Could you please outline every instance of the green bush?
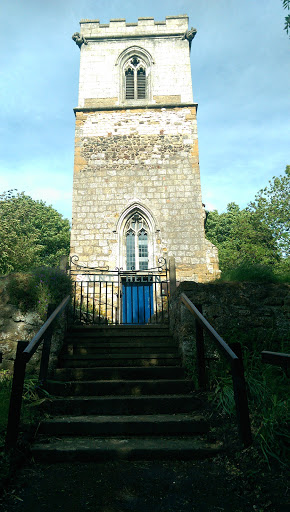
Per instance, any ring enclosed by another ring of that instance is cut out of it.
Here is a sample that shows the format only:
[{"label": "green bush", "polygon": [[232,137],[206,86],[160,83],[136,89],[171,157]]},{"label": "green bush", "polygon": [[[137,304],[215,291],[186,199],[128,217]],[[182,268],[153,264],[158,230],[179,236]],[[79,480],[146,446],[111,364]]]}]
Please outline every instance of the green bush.
[{"label": "green bush", "polygon": [[17,306],[23,312],[34,310],[39,313],[42,319],[46,319],[47,307],[49,303],[57,305],[63,300],[65,296],[71,293],[72,285],[70,277],[57,268],[43,267],[38,267],[27,273],[16,273],[11,275],[7,288],[10,302]]},{"label": "green bush", "polygon": [[222,272],[221,277],[221,281],[232,281],[240,282],[244,281],[251,282],[278,283],[285,283],[290,282],[290,273],[285,261],[284,265],[281,264],[277,269],[271,266],[256,264],[244,263],[240,265],[235,268]]}]

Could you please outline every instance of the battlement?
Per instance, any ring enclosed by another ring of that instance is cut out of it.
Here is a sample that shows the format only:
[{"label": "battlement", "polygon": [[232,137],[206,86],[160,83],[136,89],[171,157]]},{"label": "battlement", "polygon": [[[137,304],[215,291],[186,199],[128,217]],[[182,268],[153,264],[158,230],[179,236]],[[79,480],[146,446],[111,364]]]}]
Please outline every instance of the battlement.
[{"label": "battlement", "polygon": [[126,23],[126,20],[122,18],[118,19],[111,19],[108,24],[101,24],[99,20],[89,20],[85,19],[80,21],[81,31],[81,35],[88,39],[118,37],[131,38],[129,37],[147,36],[156,37],[164,35],[168,35],[168,36],[184,34],[188,29],[188,15],[179,15],[177,16],[166,16],[165,21],[155,21],[153,17],[144,17],[138,18],[138,23]]}]

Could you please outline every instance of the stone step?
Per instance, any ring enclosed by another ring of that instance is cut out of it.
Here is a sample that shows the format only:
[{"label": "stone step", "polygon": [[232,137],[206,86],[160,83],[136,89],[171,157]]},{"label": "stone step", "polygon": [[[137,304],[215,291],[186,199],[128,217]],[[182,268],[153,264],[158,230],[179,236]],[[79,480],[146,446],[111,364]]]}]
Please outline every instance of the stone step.
[{"label": "stone step", "polygon": [[31,450],[34,459],[38,462],[71,462],[76,461],[81,462],[90,461],[125,460],[185,460],[198,459],[215,456],[223,450],[223,445],[221,442],[209,443],[201,439],[192,437],[179,439],[177,438],[148,437],[140,438],[90,438],[66,437],[68,438],[56,439],[52,438],[47,442],[44,440],[33,445]]},{"label": "stone step", "polygon": [[189,393],[193,389],[193,385],[192,381],[183,379],[175,380],[164,380],[113,380],[91,381],[82,381],[60,382],[48,381],[46,388],[50,394],[60,396],[78,396],[76,395],[87,396],[124,395],[131,395],[136,396],[154,394],[152,395],[173,394],[177,395]]},{"label": "stone step", "polygon": [[208,432],[208,422],[201,416],[194,416],[187,414],[167,415],[169,414],[155,414],[157,415],[103,416],[66,416],[56,417],[42,421],[39,428],[39,433],[42,434],[56,436],[119,436],[162,435],[176,436],[181,435],[193,435]]},{"label": "stone step", "polygon": [[118,350],[122,347],[165,347],[169,346],[171,347],[178,348],[176,343],[172,339],[168,337],[154,338],[156,337],[136,338],[125,337],[121,338],[91,337],[66,337],[64,345],[67,346],[96,347],[101,348],[117,348]]},{"label": "stone step", "polygon": [[103,326],[90,325],[86,326],[74,326],[69,329],[67,336],[76,335],[83,337],[89,336],[96,337],[101,337],[99,336],[108,337],[145,337],[156,336],[154,337],[165,336],[170,337],[171,335],[169,328],[162,325],[146,325],[142,326],[138,325],[121,325]]},{"label": "stone step", "polygon": [[116,415],[163,414],[172,414],[192,412],[202,407],[202,401],[193,395],[172,395],[168,396],[162,395],[140,396],[139,397],[131,396],[97,397],[76,397],[72,396],[64,398],[53,398],[45,402],[43,407],[49,414],[90,415]]},{"label": "stone step", "polygon": [[61,381],[77,381],[85,380],[83,381],[96,380],[124,380],[122,379],[131,380],[160,379],[175,379],[184,378],[185,374],[184,368],[176,366],[168,366],[164,367],[160,366],[154,367],[155,366],[145,367],[125,367],[108,367],[86,368],[60,368],[55,370],[51,379]]},{"label": "stone step", "polygon": [[151,354],[153,351],[155,354],[174,353],[178,354],[176,345],[165,345],[161,346],[156,345],[152,346],[136,345],[132,344],[117,346],[111,345],[100,345],[98,343],[86,345],[82,344],[69,344],[64,346],[62,352],[63,355],[69,354],[72,355],[95,355],[99,356],[102,354],[108,355],[115,354],[135,354],[135,353],[144,355]]},{"label": "stone step", "polygon": [[152,354],[128,353],[111,353],[106,355],[71,355],[69,354],[60,356],[60,363],[62,367],[79,368],[84,367],[88,368],[97,366],[104,367],[112,366],[110,367],[137,366],[181,366],[181,360],[177,353],[156,353]]}]

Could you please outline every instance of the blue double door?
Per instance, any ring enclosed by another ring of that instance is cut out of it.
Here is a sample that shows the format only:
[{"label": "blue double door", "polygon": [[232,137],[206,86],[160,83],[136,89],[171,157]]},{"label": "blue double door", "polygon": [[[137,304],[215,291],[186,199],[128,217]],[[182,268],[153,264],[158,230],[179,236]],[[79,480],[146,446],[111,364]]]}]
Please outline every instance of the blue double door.
[{"label": "blue double door", "polygon": [[154,312],[153,301],[153,284],[146,282],[122,282],[122,320],[124,324],[147,324]]}]

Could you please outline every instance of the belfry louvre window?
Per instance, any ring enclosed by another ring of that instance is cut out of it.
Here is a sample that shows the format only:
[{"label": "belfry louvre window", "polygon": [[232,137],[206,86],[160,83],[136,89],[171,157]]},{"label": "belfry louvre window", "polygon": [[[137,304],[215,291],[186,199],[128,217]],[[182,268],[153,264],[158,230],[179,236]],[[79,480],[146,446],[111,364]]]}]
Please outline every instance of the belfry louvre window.
[{"label": "belfry louvre window", "polygon": [[138,57],[134,56],[134,57],[130,59],[125,68],[125,99],[146,99],[146,67]]},{"label": "belfry louvre window", "polygon": [[146,74],[145,69],[141,68],[137,71],[137,95],[138,99],[144,99],[146,96]]},{"label": "belfry louvre window", "polygon": [[134,73],[132,69],[128,69],[125,74],[126,76],[126,99],[134,99]]}]

